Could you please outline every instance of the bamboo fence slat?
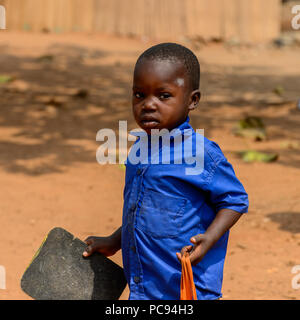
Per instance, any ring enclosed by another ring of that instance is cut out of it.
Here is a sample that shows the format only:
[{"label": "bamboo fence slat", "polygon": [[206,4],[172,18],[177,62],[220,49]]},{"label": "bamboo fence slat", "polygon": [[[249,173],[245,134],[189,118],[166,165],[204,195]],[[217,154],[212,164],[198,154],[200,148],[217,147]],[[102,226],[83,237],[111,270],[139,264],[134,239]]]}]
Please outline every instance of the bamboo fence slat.
[{"label": "bamboo fence slat", "polygon": [[281,0],[275,0],[163,0],[25,0],[0,0],[0,5],[6,6],[7,30],[25,30],[35,32],[48,30],[52,32],[70,32],[74,31],[87,32],[98,32],[121,35],[145,36],[150,38],[175,40],[185,37],[202,37],[206,39],[217,38],[225,40],[235,38],[243,42],[261,42],[271,40],[280,34],[280,18]]}]

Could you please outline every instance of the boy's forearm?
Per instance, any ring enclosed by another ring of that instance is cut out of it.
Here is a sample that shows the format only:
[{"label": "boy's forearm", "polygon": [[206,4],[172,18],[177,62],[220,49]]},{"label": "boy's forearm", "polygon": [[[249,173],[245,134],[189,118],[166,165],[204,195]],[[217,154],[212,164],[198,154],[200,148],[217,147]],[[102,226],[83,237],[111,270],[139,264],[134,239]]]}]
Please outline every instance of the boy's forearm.
[{"label": "boy's forearm", "polygon": [[118,229],[110,236],[114,241],[116,245],[117,248],[118,246],[118,249],[121,249],[121,240],[122,230],[122,226]]},{"label": "boy's forearm", "polygon": [[223,234],[227,231],[238,221],[242,214],[239,213],[233,210],[227,209],[221,209],[216,215],[215,219],[213,220],[211,224],[208,228],[205,233],[210,239],[212,243],[212,245],[220,239]]},{"label": "boy's forearm", "polygon": [[190,253],[191,264],[195,265],[200,262],[205,255],[222,236],[228,230],[238,221],[241,216],[241,214],[235,211],[227,209],[222,209],[217,213],[215,218],[207,229],[205,233],[196,235],[191,238],[191,242],[192,242],[194,246],[186,246],[182,249],[180,254],[177,252],[177,256],[180,261],[181,257],[186,252]]}]

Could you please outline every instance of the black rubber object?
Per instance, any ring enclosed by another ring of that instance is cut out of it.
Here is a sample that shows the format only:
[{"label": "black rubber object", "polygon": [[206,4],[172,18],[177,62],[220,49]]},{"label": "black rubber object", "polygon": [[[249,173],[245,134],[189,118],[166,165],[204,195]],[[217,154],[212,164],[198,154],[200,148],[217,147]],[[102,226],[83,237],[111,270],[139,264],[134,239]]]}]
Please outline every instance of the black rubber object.
[{"label": "black rubber object", "polygon": [[36,300],[117,300],[125,289],[126,281],[122,268],[100,253],[96,253],[86,259],[82,255],[87,245],[62,228],[53,228],[49,233],[24,274],[21,280],[21,287],[24,292]]}]

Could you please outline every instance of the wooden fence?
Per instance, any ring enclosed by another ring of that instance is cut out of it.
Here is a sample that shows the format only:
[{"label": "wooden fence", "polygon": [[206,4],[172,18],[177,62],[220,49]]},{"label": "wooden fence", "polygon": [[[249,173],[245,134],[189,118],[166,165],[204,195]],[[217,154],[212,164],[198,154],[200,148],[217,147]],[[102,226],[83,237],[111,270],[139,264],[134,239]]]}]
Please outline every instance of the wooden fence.
[{"label": "wooden fence", "polygon": [[0,4],[5,6],[7,14],[7,30],[22,30],[38,32],[42,31],[57,32],[99,32],[120,35],[144,36],[156,39],[178,39],[182,37],[201,37],[205,39],[236,39],[243,42],[265,42],[279,36],[280,28],[281,0],[275,0],[0,0]]}]

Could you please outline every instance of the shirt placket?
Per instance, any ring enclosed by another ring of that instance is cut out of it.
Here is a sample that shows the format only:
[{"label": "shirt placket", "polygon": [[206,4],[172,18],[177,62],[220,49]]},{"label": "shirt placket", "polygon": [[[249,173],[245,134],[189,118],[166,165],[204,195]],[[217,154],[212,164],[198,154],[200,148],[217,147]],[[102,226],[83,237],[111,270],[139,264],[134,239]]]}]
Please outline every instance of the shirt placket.
[{"label": "shirt placket", "polygon": [[130,222],[129,227],[129,237],[130,257],[131,261],[130,266],[130,287],[132,298],[139,298],[144,295],[143,278],[143,272],[136,241],[135,233],[136,217],[140,209],[140,205],[139,205],[142,200],[143,194],[143,176],[148,166],[139,166],[136,173],[132,186],[132,190],[130,196],[131,203],[129,216],[131,216],[129,219]]}]

